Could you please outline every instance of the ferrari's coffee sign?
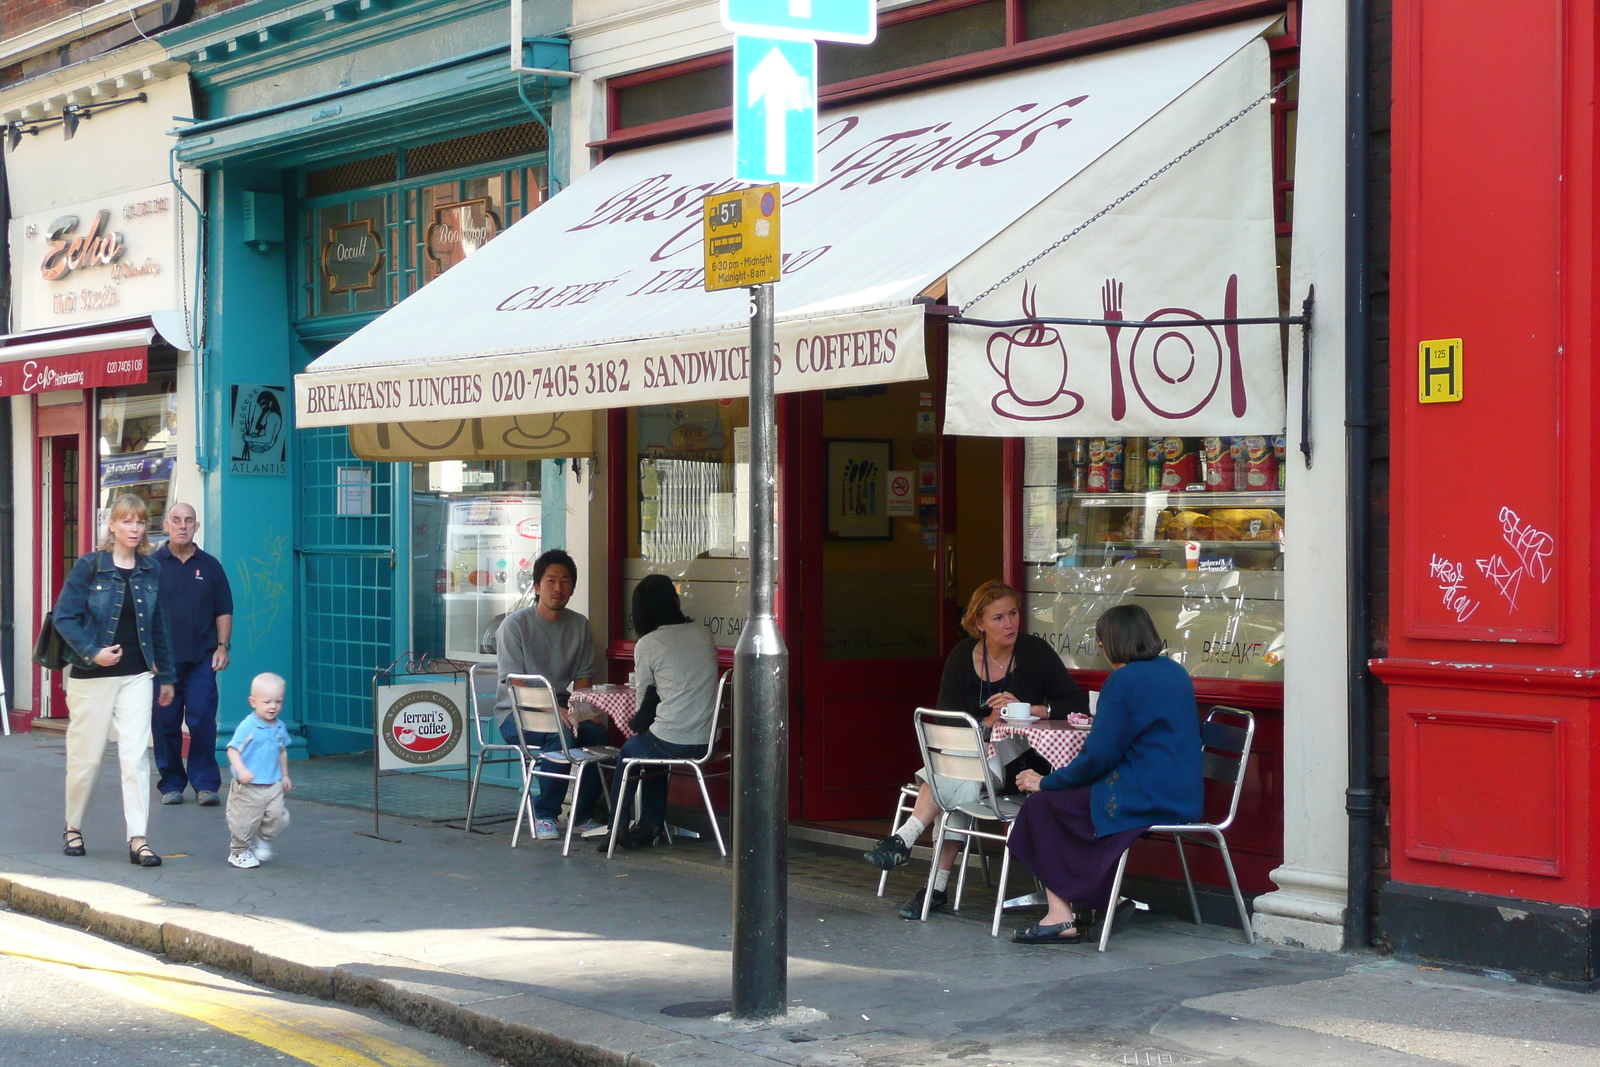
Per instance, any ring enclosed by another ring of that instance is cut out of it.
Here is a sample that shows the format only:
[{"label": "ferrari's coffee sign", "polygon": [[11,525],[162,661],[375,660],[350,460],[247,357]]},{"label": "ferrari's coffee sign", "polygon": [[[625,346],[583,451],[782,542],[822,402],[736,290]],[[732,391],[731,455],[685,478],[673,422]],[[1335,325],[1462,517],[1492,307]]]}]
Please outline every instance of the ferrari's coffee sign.
[{"label": "ferrari's coffee sign", "polygon": [[466,680],[447,675],[436,679],[405,680],[379,686],[377,691],[378,745],[378,769],[382,771],[463,768],[467,765],[466,722],[470,697]]},{"label": "ferrari's coffee sign", "polygon": [[181,265],[178,249],[178,210],[174,188],[163,185],[13,219],[10,235],[18,331],[131,317],[180,308]]}]

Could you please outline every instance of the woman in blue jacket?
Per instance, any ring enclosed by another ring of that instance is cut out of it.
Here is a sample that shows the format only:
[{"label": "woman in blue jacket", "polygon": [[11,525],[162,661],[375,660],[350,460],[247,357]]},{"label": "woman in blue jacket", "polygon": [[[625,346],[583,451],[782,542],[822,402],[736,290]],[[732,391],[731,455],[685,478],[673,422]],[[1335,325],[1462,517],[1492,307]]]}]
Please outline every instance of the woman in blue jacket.
[{"label": "woman in blue jacket", "polygon": [[116,732],[130,863],[145,867],[161,866],[161,858],[147,845],[146,834],[151,789],[150,756],[153,694],[163,707],[173,700],[175,672],[165,615],[159,596],[159,569],[149,555],[148,510],[139,496],[123,495],[112,506],[107,533],[97,551],[81,557],[70,573],[52,612],[54,625],[67,647],[69,666],[65,684],[69,718],[66,740],[66,829],[63,835],[63,853],[81,857],[86,851],[81,829],[109,735]]},{"label": "woman in blue jacket", "polygon": [[1080,756],[1047,776],[1026,770],[1017,776],[1017,787],[1027,794],[1007,846],[1045,885],[1050,908],[1039,922],[1013,933],[1014,942],[1028,944],[1072,944],[1083,940],[1074,904],[1106,909],[1115,869],[1123,852],[1151,825],[1194,822],[1202,813],[1203,785],[1199,721],[1193,684],[1183,666],[1160,655],[1163,643],[1147,611],[1134,604],[1109,609],[1096,623],[1096,640],[1113,670],[1102,687],[1094,723]]}]

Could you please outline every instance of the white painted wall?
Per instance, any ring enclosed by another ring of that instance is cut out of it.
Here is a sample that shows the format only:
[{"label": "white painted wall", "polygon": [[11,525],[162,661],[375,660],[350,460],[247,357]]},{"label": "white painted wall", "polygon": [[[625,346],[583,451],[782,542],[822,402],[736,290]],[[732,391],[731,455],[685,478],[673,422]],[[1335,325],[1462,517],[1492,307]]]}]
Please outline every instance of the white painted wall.
[{"label": "white painted wall", "polygon": [[12,531],[14,564],[12,591],[13,617],[15,621],[14,654],[11,674],[15,691],[8,695],[8,705],[37,711],[33,689],[33,669],[31,655],[37,620],[33,598],[33,573],[34,507],[38,487],[33,474],[32,397],[20,396],[8,398],[11,407],[12,429],[14,522]]},{"label": "white painted wall", "polygon": [[[1316,285],[1311,382],[1313,468],[1291,458],[1287,488],[1285,731],[1283,756],[1285,863],[1271,875],[1279,890],[1255,900],[1257,930],[1265,939],[1332,951],[1341,947],[1348,840],[1343,796],[1347,781],[1345,436],[1344,423],[1344,177],[1345,9],[1341,0],[1307,0],[1302,9],[1300,93],[1291,292],[1296,311],[1309,285]],[[1297,350],[1289,360],[1289,450],[1294,457],[1300,440],[1301,361]]]}]

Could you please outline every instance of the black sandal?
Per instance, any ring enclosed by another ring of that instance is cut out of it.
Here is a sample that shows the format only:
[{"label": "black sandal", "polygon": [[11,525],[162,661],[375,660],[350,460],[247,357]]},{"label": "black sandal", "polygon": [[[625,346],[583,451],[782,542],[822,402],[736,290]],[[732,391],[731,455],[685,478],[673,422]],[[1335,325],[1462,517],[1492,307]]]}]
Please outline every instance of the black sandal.
[{"label": "black sandal", "polygon": [[162,865],[162,858],[153,852],[147,842],[136,847],[130,844],[129,857],[129,863],[143,867],[158,867]]},{"label": "black sandal", "polygon": [[[1054,924],[1036,923],[1014,931],[1012,939],[1015,944],[1078,944],[1082,942],[1083,936],[1076,926],[1075,920]],[[1067,934],[1068,929],[1073,932]]]},{"label": "black sandal", "polygon": [[65,856],[74,857],[87,855],[83,836],[79,830],[69,828],[63,831],[63,852]]}]

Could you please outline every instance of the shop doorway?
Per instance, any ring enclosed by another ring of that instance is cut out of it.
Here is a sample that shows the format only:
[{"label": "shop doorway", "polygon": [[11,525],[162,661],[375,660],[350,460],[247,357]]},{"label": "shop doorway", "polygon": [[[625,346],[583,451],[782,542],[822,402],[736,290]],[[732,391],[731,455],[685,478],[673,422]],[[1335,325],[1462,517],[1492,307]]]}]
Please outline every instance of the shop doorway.
[{"label": "shop doorway", "polygon": [[[45,544],[41,553],[41,591],[44,602],[39,616],[52,608],[82,549],[81,481],[82,477],[80,438],[76,435],[44,437],[41,441],[41,467],[45,482],[43,488]],[[65,671],[48,672],[47,704],[41,717],[65,718],[68,713],[64,687]]]},{"label": "shop doorway", "polygon": [[[798,553],[802,563],[801,696],[803,703],[799,817],[805,821],[860,822],[862,831],[873,832],[892,810],[895,794],[921,764],[910,720],[915,707],[934,705],[946,655],[962,637],[959,609],[979,581],[1001,574],[1001,442],[942,437],[942,360],[931,350],[928,380],[803,395],[801,408],[804,484]],[[885,507],[891,470],[914,480],[909,514],[890,514]]]}]

